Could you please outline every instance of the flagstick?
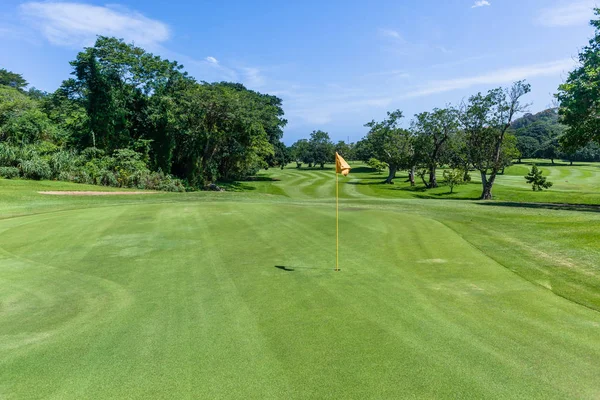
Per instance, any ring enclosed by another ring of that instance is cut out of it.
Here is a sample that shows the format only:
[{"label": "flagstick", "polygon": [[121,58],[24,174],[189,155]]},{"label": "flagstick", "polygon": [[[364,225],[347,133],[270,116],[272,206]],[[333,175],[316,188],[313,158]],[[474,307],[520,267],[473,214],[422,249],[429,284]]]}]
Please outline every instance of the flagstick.
[{"label": "flagstick", "polygon": [[336,170],[336,267],[335,271],[339,271],[339,202],[338,175]]}]

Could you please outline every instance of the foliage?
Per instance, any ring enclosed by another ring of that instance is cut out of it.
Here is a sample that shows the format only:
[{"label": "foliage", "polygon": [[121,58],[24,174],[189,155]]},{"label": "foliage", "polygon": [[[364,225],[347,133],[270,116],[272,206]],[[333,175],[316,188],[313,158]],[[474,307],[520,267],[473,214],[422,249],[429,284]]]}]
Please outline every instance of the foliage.
[{"label": "foliage", "polygon": [[548,189],[553,186],[553,183],[546,180],[546,177],[542,176],[542,171],[538,169],[538,167],[534,164],[531,170],[525,177],[526,182],[532,185],[533,191],[541,191],[544,189]]},{"label": "foliage", "polygon": [[[560,104],[560,110],[561,122],[569,127],[561,141],[566,148],[573,149],[584,146],[591,141],[600,142],[600,103],[598,99],[600,99],[600,19],[591,20],[591,24],[595,29],[595,35],[579,53],[579,66],[571,72],[565,82],[559,86],[559,90],[556,96]],[[600,16],[600,9],[595,9],[596,16]]]},{"label": "foliage", "polygon": [[375,169],[379,175],[383,170],[385,170],[387,166],[387,164],[375,158],[370,158],[367,163],[367,165],[371,168]]},{"label": "foliage", "polygon": [[[328,133],[320,130],[311,132],[310,139],[301,139],[294,143],[290,148],[290,152],[291,158],[296,162],[298,169],[304,162],[310,167],[319,165],[322,170],[325,164],[333,162],[336,148],[330,139]],[[339,145],[344,142],[339,142],[338,145]]]},{"label": "foliage", "polygon": [[[72,62],[73,78],[65,80],[58,90],[50,95],[31,87],[27,93],[23,90],[27,83],[18,75],[0,69],[0,142],[13,146],[35,146],[41,142],[50,142],[63,150],[61,154],[50,154],[42,161],[26,159],[25,169],[44,173],[27,173],[26,177],[45,177],[47,170],[42,165],[48,164],[53,178],[120,186],[156,186],[155,181],[182,179],[190,188],[201,188],[216,180],[235,180],[254,174],[261,168],[285,165],[291,158],[288,150],[281,140],[285,123],[281,99],[249,90],[237,83],[199,83],[189,76],[177,62],[166,60],[119,39],[100,36],[94,45],[81,51]],[[110,154],[82,162],[83,151],[90,147]]]},{"label": "foliage", "polygon": [[416,115],[412,125],[412,131],[415,136],[415,151],[418,155],[418,159],[428,169],[429,177],[429,181],[427,187],[433,188],[437,187],[436,170],[438,166],[449,158],[447,152],[448,144],[457,134],[459,127],[458,111],[451,107],[443,109],[435,109],[431,112],[424,112]]},{"label": "foliage", "polygon": [[525,110],[527,106],[520,102],[521,97],[527,94],[531,89],[529,84],[519,81],[510,88],[505,89],[499,88],[488,91],[486,95],[479,93],[469,98],[467,102],[462,104],[460,112],[460,121],[465,134],[467,158],[472,166],[480,172],[482,183],[482,191],[481,198],[485,200],[492,198],[492,190],[497,174],[505,168],[518,153],[515,140],[506,141],[507,133],[515,115]]},{"label": "foliage", "polygon": [[410,132],[400,127],[400,121],[403,117],[403,113],[399,110],[387,113],[387,118],[380,122],[372,121],[364,125],[370,129],[367,138],[371,150],[374,157],[386,163],[389,169],[389,174],[385,181],[388,184],[392,183],[398,170],[412,167],[414,151],[414,142]]},{"label": "foliage", "polygon": [[455,186],[461,185],[466,183],[464,179],[465,175],[464,171],[457,169],[448,169],[443,172],[444,183],[450,187],[450,193],[453,193]]},{"label": "foliage", "polygon": [[3,178],[10,179],[17,178],[20,176],[20,172],[19,168],[13,167],[0,167],[0,177]]},{"label": "foliage", "polygon": [[0,86],[4,85],[21,91],[28,86],[27,81],[23,78],[21,74],[15,73],[2,68],[0,70]]},{"label": "foliage", "polygon": [[335,154],[334,146],[331,141],[328,133],[320,130],[311,132],[309,143],[312,160],[315,165],[320,165],[321,169],[325,168],[324,167],[325,163],[329,163],[333,162]]}]

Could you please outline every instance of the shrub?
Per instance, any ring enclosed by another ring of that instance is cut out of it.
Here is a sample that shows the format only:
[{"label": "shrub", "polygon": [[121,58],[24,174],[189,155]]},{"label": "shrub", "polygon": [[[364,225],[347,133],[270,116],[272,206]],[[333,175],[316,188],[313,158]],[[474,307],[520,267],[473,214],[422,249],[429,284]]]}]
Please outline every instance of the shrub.
[{"label": "shrub", "polygon": [[444,170],[443,175],[444,181],[450,188],[450,193],[453,193],[454,187],[465,183],[465,172],[461,170],[457,169],[451,170]]},{"label": "shrub", "polygon": [[538,169],[538,167],[534,164],[530,172],[525,176],[526,182],[532,184],[533,191],[542,191],[543,189],[547,189],[553,186],[553,182],[547,182],[545,177],[542,176],[542,171]]},{"label": "shrub", "polygon": [[18,178],[20,174],[20,172],[18,168],[14,167],[0,167],[0,177],[8,179]]},{"label": "shrub", "polygon": [[0,143],[0,166],[15,166],[18,164],[17,153],[17,149],[11,146],[6,143]]},{"label": "shrub", "polygon": [[387,168],[387,164],[375,158],[370,158],[367,163],[367,165],[371,168],[376,170],[378,174],[379,174]]},{"label": "shrub", "polygon": [[[49,160],[49,164],[51,168],[53,177],[59,177],[61,173],[65,172],[70,173],[74,171],[79,167],[80,163],[80,159],[74,152],[68,151],[58,151],[51,155]],[[64,180],[59,178],[57,179]]]},{"label": "shrub", "polygon": [[51,169],[47,161],[44,160],[39,157],[34,157],[30,159],[20,162],[20,166],[23,176],[28,179],[38,180],[45,179],[50,179],[52,175]]}]

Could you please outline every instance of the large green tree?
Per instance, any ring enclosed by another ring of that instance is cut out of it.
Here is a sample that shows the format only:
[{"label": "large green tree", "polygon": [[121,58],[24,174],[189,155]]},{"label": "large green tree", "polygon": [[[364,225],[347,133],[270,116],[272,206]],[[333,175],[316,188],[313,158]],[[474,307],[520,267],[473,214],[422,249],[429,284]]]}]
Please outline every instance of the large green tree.
[{"label": "large green tree", "polygon": [[[600,19],[591,20],[591,24],[595,29],[595,35],[579,53],[579,66],[571,72],[565,82],[559,86],[559,90],[556,96],[560,104],[560,111],[561,121],[568,126],[566,133],[562,139],[563,145],[568,149],[572,150],[583,146],[592,141],[600,143]],[[594,13],[600,17],[600,9],[596,8]]]},{"label": "large green tree", "polygon": [[400,127],[400,122],[403,117],[403,113],[399,110],[387,113],[387,118],[380,122],[372,121],[364,125],[370,129],[367,138],[374,157],[379,160],[384,162],[388,165],[389,173],[384,183],[392,184],[398,170],[411,168],[414,151],[412,134],[407,130]]},{"label": "large green tree", "polygon": [[320,130],[312,132],[309,139],[310,151],[312,155],[312,159],[315,165],[319,165],[322,170],[325,164],[334,162],[334,145],[330,138],[328,133]]},{"label": "large green tree", "polygon": [[429,175],[429,180],[428,187],[433,188],[437,187],[436,169],[447,154],[448,143],[457,133],[459,128],[458,111],[451,107],[443,109],[435,109],[431,112],[424,112],[416,115],[412,125],[412,130],[416,137],[415,140],[417,151],[421,156],[421,161],[427,168]]},{"label": "large green tree", "polygon": [[531,90],[530,85],[522,81],[517,81],[508,89],[499,88],[491,90],[486,94],[479,93],[471,97],[462,104],[459,116],[461,124],[466,136],[466,149],[468,153],[468,158],[473,167],[481,173],[482,189],[481,199],[487,200],[492,198],[492,190],[496,177],[504,168],[513,156],[517,156],[516,145],[516,140],[506,141],[507,133],[516,114],[526,111],[527,105],[521,103],[521,98]]},{"label": "large green tree", "polygon": [[8,86],[14,88],[18,90],[24,90],[28,86],[28,82],[24,79],[22,75],[7,70],[1,67],[0,72],[0,85]]}]

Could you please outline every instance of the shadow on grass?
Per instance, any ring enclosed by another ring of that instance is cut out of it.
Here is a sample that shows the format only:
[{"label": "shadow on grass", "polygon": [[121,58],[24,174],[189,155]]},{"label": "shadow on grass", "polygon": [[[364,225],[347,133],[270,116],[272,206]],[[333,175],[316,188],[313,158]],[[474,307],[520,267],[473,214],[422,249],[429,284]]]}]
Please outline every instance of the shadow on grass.
[{"label": "shadow on grass", "polygon": [[233,181],[235,182],[219,182],[217,185],[230,192],[238,192],[251,191],[256,190],[256,187],[246,184],[243,182],[237,181]]},{"label": "shadow on grass", "polygon": [[296,269],[285,266],[275,265],[275,268],[277,268],[284,271],[290,272],[295,270]]},{"label": "shadow on grass", "polygon": [[510,202],[488,202],[484,203],[476,203],[484,206],[497,206],[517,208],[542,209],[556,210],[569,211],[574,211],[593,212],[600,213],[600,205],[576,204],[547,203],[532,203]]},{"label": "shadow on grass", "polygon": [[[416,194],[415,197],[421,199],[439,199],[448,200],[465,201],[469,201],[480,200],[480,197],[446,197],[451,195],[451,193],[450,192],[446,192],[444,193],[440,193],[420,194]],[[455,195],[459,194],[458,192],[454,192],[452,195]]]},{"label": "shadow on grass", "polygon": [[372,173],[376,172],[376,170],[372,168],[366,167],[354,167],[351,169],[351,173]]},{"label": "shadow on grass", "polygon": [[274,267],[283,271],[290,272],[292,272],[298,270],[325,270],[322,268],[302,267],[294,267],[279,265],[275,265]]},{"label": "shadow on grass", "polygon": [[243,180],[244,181],[246,182],[251,181],[249,182],[258,181],[265,181],[272,182],[281,181],[281,179],[263,176],[252,176],[254,177],[249,177]]}]

